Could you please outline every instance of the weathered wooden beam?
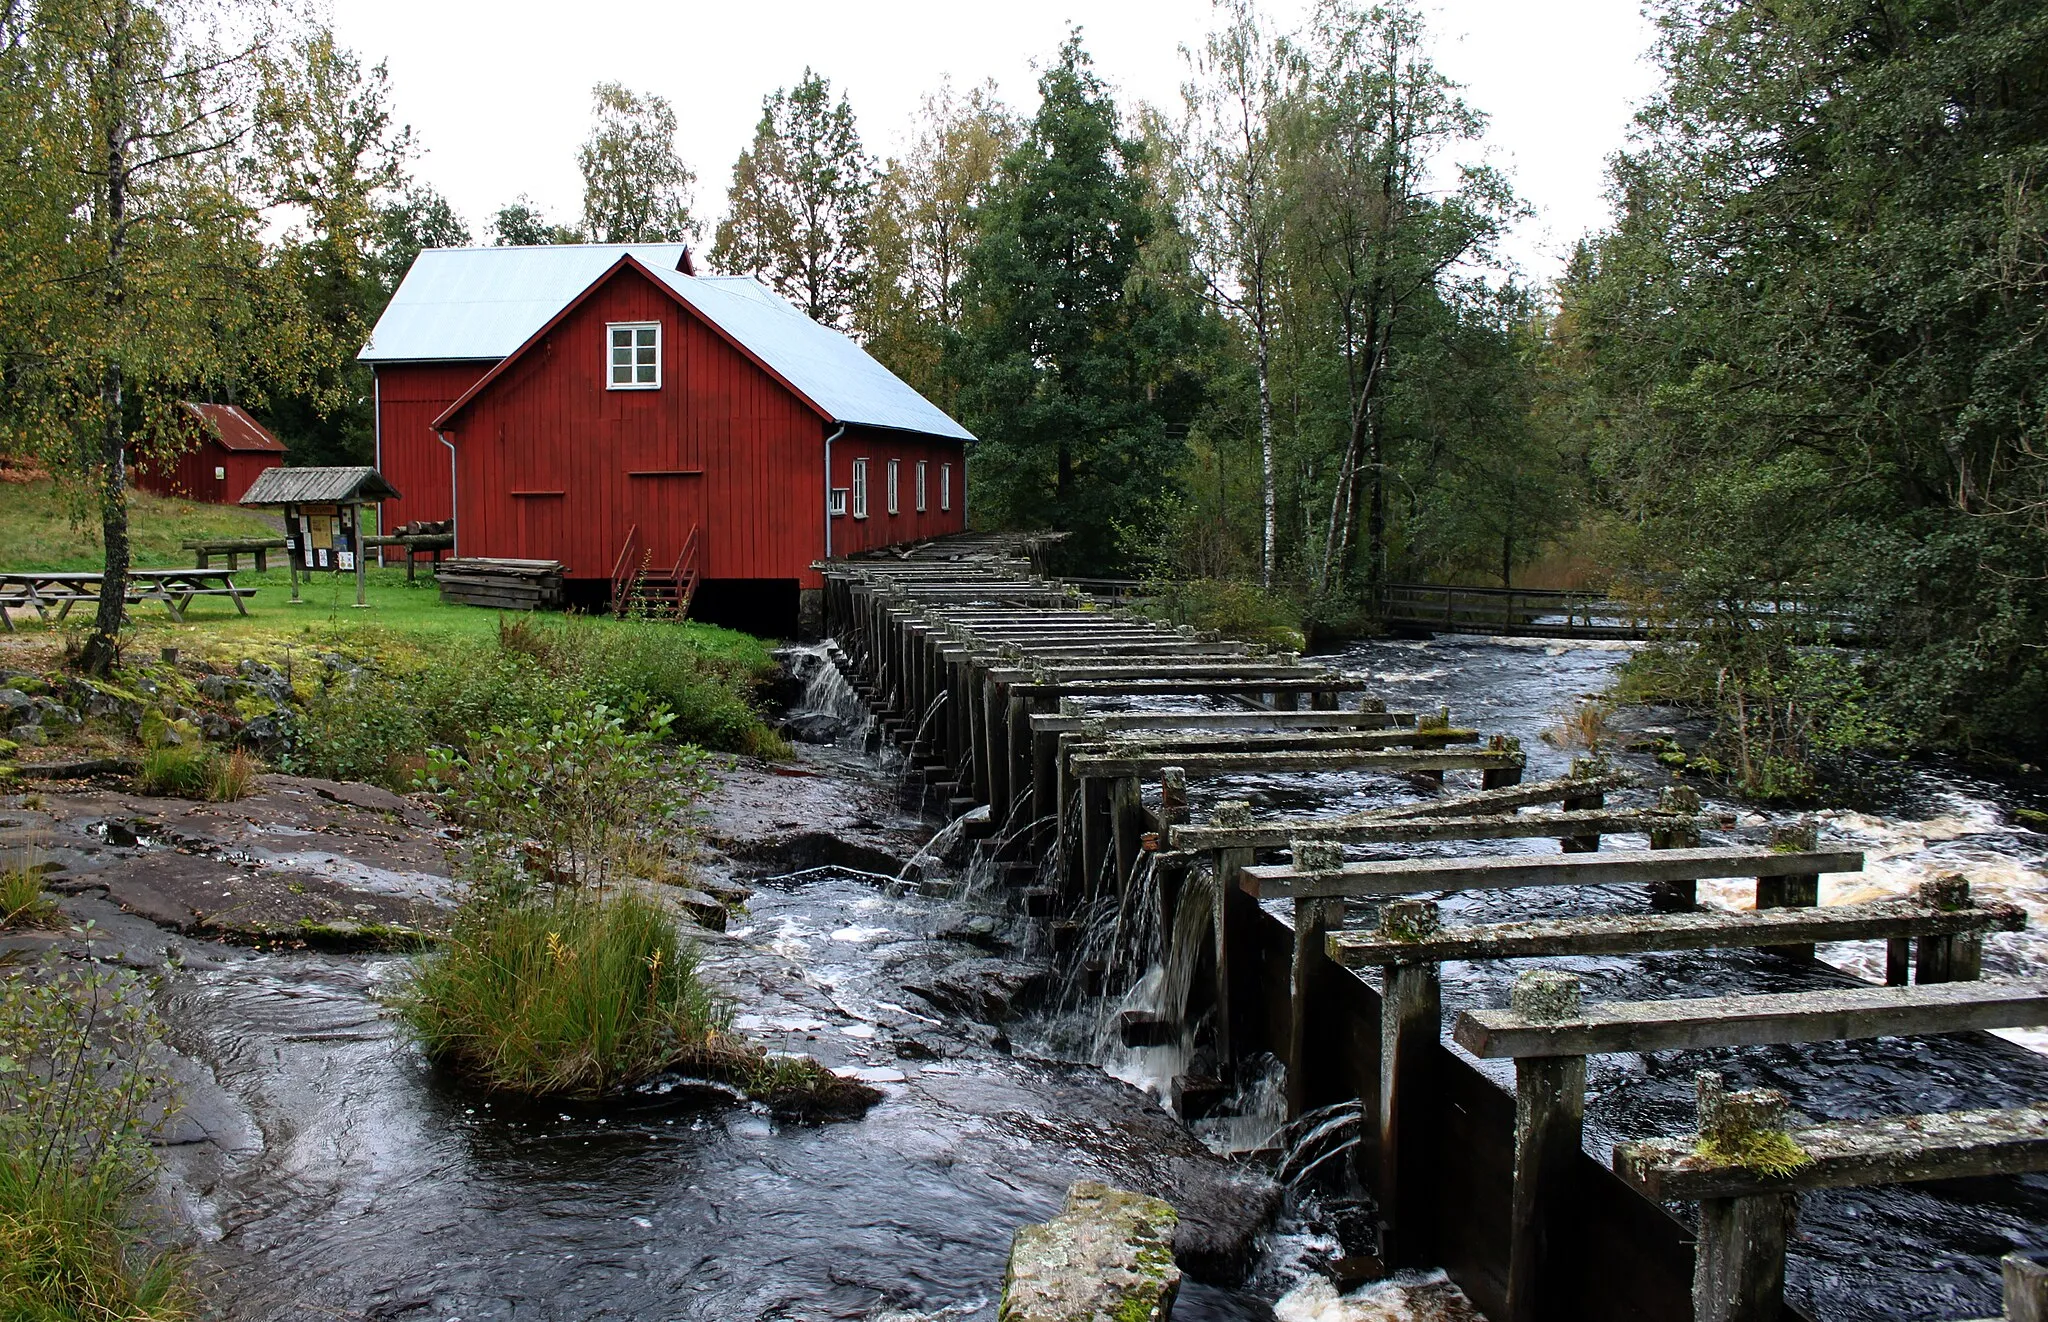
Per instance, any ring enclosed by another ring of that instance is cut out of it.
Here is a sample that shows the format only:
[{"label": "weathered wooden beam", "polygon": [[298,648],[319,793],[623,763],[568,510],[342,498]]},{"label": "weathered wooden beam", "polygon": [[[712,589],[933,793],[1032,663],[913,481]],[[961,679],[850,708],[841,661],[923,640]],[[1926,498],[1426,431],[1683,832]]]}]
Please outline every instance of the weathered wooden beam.
[{"label": "weathered wooden beam", "polygon": [[1309,836],[1349,844],[1398,843],[1438,840],[1560,837],[1574,832],[1611,834],[1650,833],[1670,821],[1666,815],[1647,811],[1601,810],[1590,812],[1551,812],[1444,818],[1378,819],[1356,816],[1323,819],[1277,818],[1240,830],[1223,830],[1205,825],[1181,827],[1171,832],[1172,848],[1197,850],[1241,846],[1272,848],[1285,846],[1291,839]]},{"label": "weathered wooden beam", "polygon": [[2003,1283],[2004,1322],[2048,1322],[2048,1265],[2044,1265],[2040,1254],[2015,1252],[2005,1255],[2001,1261]]},{"label": "weathered wooden beam", "polygon": [[1467,816],[1503,812],[1549,803],[1560,803],[1566,798],[1628,786],[1630,779],[1625,773],[1616,772],[1589,779],[1559,778],[1479,791],[1475,793],[1394,806],[1358,815],[1361,819],[1390,820],[1434,816]]},{"label": "weathered wooden beam", "polygon": [[1912,901],[1896,900],[1809,910],[1778,910],[1620,915],[1452,927],[1413,941],[1392,940],[1376,932],[1337,932],[1330,935],[1329,957],[1348,968],[1402,963],[1493,960],[1572,955],[1615,955],[1664,951],[1771,946],[2022,930],[2028,920],[2019,906],[2002,904],[1948,911]]},{"label": "weathered wooden beam", "polygon": [[2034,1026],[2048,1023],[2048,979],[2014,981],[1953,983],[1908,987],[1870,987],[1802,993],[1750,995],[1640,1002],[1610,1002],[1593,1007],[1575,1021],[1542,1024],[1505,1011],[1461,1012],[1452,1034],[1459,1045],[1482,1059],[1543,1055],[1582,1055],[1840,1040]]},{"label": "weathered wooden beam", "polygon": [[1078,680],[1068,679],[1035,681],[1023,686],[1041,695],[1053,697],[1144,697],[1223,696],[1261,694],[1277,689],[1304,692],[1355,692],[1371,686],[1365,677],[1339,675],[1309,678],[1237,679],[1200,676],[1157,677],[1114,680]]},{"label": "weathered wooden beam", "polygon": [[1520,765],[1521,753],[1380,750],[1365,749],[1324,752],[1278,750],[1244,753],[1210,753],[1169,750],[1157,753],[1080,755],[1074,758],[1076,775],[1149,775],[1168,763],[1182,766],[1190,777],[1292,772],[1361,771],[1397,774],[1406,772],[1484,769]]},{"label": "weathered wooden beam", "polygon": [[1400,729],[1360,731],[1289,731],[1249,733],[1211,732],[1140,734],[1120,732],[1110,740],[1110,751],[1117,755],[1136,756],[1165,751],[1209,752],[1332,751],[1403,747],[1434,748],[1479,742],[1480,735],[1475,729]]},{"label": "weathered wooden beam", "polygon": [[2021,1108],[1976,1110],[1834,1122],[1784,1131],[1804,1156],[1803,1165],[1765,1172],[1723,1156],[1703,1155],[1698,1135],[1623,1143],[1614,1148],[1613,1169],[1647,1198],[1663,1202],[1736,1197],[1812,1189],[1896,1184],[2048,1170],[2048,1103]]},{"label": "weathered wooden beam", "polygon": [[1302,712],[1217,711],[1213,712],[1097,712],[1086,715],[1033,715],[1033,728],[1062,733],[1092,724],[1110,732],[1138,730],[1236,730],[1255,731],[1384,729],[1401,723],[1400,716],[1384,712],[1318,711]]},{"label": "weathered wooden beam", "polygon": [[1482,858],[1425,858],[1350,863],[1332,872],[1304,876],[1290,864],[1252,867],[1242,873],[1242,884],[1260,898],[1329,895],[1360,897],[1474,889],[1511,889],[1531,886],[1636,884],[1681,879],[1780,875],[1785,871],[1852,872],[1861,870],[1864,856],[1855,850],[1789,854],[1764,849],[1732,847],[1685,850],[1610,851],[1594,855],[1516,855]]}]

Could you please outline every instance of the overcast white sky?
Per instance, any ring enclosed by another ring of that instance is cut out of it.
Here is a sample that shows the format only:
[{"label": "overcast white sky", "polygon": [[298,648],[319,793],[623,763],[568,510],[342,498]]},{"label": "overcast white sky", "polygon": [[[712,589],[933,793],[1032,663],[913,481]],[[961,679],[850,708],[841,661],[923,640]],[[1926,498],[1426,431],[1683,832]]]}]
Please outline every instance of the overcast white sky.
[{"label": "overcast white sky", "polygon": [[[448,196],[478,234],[499,205],[527,192],[555,219],[573,220],[581,205],[574,151],[589,127],[589,87],[608,78],[668,97],[681,120],[679,150],[698,175],[696,213],[709,220],[721,213],[732,161],[751,136],[763,95],[815,67],[851,98],[868,150],[882,156],[897,146],[921,97],[947,74],[959,88],[993,77],[1006,101],[1027,113],[1036,103],[1034,63],[1051,58],[1071,21],[1080,24],[1098,70],[1125,101],[1142,99],[1177,111],[1185,68],[1178,48],[1199,43],[1212,22],[1211,0],[1062,0],[1058,3],[978,4],[949,0],[770,0],[607,5],[457,0],[332,0],[338,37],[370,62],[388,58],[399,118],[413,125],[426,152],[416,170]],[[1490,115],[1489,150],[1538,212],[1514,237],[1508,254],[1537,279],[1552,277],[1577,236],[1605,221],[1604,161],[1623,144],[1634,105],[1656,86],[1645,56],[1652,35],[1634,0],[1436,0],[1428,5],[1440,67],[1467,87],[1468,101]],[[1308,8],[1307,0],[1268,0],[1276,24],[1291,28]]]}]

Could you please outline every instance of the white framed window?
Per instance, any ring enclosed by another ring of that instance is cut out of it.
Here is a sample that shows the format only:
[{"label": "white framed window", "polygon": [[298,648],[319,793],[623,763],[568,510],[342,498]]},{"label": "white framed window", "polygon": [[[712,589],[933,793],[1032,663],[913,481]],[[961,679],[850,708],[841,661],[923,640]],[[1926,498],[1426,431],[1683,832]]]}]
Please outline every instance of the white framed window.
[{"label": "white framed window", "polygon": [[607,376],[608,390],[660,389],[660,324],[656,322],[608,323],[607,328]]},{"label": "white framed window", "polygon": [[865,519],[868,515],[868,499],[867,458],[853,460],[851,482],[851,515],[857,519]]},{"label": "white framed window", "polygon": [[848,499],[848,492],[846,488],[831,488],[828,510],[832,516],[843,516],[847,513]]},{"label": "white framed window", "polygon": [[920,460],[916,462],[915,477],[915,508],[918,513],[927,512],[927,461]]},{"label": "white framed window", "polygon": [[940,511],[950,511],[951,505],[951,464],[941,464],[940,483]]},{"label": "white framed window", "polygon": [[887,513],[893,516],[899,514],[899,460],[893,458],[887,461]]}]

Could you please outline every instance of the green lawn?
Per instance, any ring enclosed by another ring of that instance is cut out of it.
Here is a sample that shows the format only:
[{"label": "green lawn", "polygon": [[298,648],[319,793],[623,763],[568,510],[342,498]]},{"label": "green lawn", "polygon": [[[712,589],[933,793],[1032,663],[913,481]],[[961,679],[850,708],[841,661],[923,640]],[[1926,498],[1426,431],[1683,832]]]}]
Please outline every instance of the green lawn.
[{"label": "green lawn", "polygon": [[[96,513],[80,521],[51,481],[45,480],[26,484],[0,483],[0,570],[97,570],[103,566],[104,555]],[[242,508],[194,502],[133,491],[130,500],[130,532],[134,564],[146,567],[181,567],[195,564],[193,553],[180,547],[182,539],[209,537],[281,537],[282,519]]]}]

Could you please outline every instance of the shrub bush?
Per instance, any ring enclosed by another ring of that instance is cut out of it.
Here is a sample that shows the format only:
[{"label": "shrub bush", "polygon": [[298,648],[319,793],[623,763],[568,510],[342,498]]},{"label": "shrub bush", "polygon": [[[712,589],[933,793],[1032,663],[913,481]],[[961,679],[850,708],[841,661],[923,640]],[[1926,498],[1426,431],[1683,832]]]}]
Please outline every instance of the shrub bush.
[{"label": "shrub bush", "polygon": [[634,730],[624,716],[586,694],[572,691],[551,710],[491,729],[466,755],[438,752],[429,763],[425,783],[440,792],[456,817],[478,829],[489,864],[485,872],[499,896],[517,896],[533,883],[605,887],[646,837],[662,838],[671,832],[670,819],[709,784],[701,769],[702,751],[687,746],[661,758],[657,747],[671,724],[665,710],[643,716]]},{"label": "shrub bush", "polygon": [[1282,650],[1299,651],[1305,647],[1301,613],[1287,601],[1248,582],[1222,579],[1148,583],[1149,612],[1169,623],[1216,631],[1226,636]]},{"label": "shrub bush", "polygon": [[172,1322],[192,1315],[176,1258],[147,1250],[127,1215],[150,1170],[152,1118],[168,1111],[169,1085],[149,1060],[160,1044],[160,1027],[149,1009],[148,988],[132,975],[57,969],[40,976],[17,970],[0,983],[0,1317],[30,1319],[106,1319],[127,1322]]}]

